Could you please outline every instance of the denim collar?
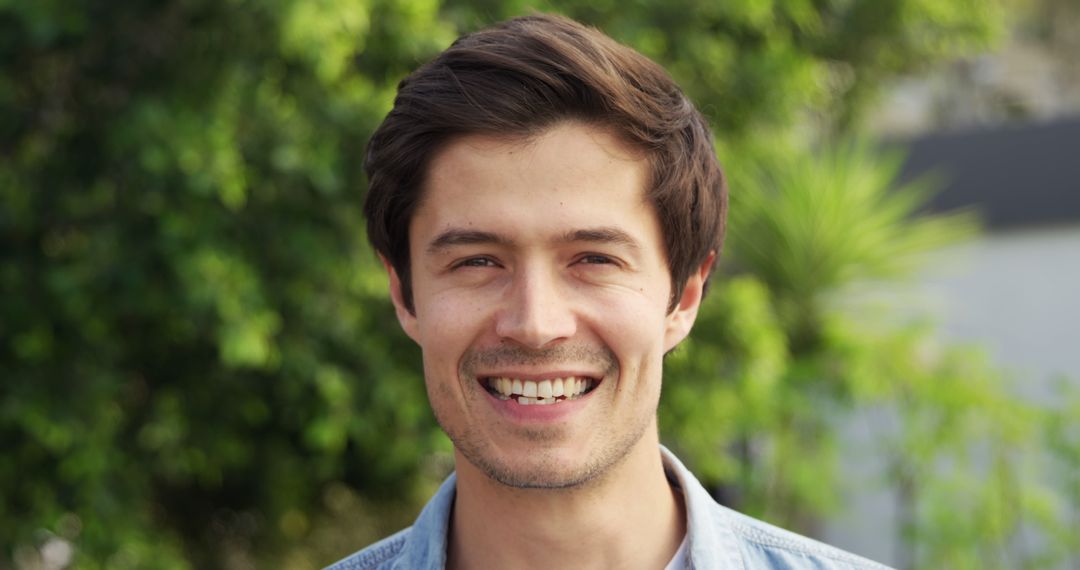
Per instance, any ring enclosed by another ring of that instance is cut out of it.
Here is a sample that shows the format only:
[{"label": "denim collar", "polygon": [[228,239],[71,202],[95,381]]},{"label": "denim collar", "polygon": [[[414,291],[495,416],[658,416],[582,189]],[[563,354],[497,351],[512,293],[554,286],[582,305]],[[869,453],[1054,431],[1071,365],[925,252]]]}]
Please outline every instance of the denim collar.
[{"label": "denim collar", "polygon": [[[741,570],[745,568],[740,553],[739,544],[727,518],[715,516],[715,502],[702,485],[670,451],[661,445],[660,450],[666,475],[671,483],[683,493],[687,514],[687,535],[689,549],[688,568],[727,568]],[[451,474],[443,483],[431,501],[425,506],[408,534],[402,553],[394,567],[403,569],[428,568],[445,568],[449,525],[456,489],[456,474]]]},{"label": "denim collar", "polygon": [[730,525],[728,517],[717,516],[716,503],[710,494],[676,456],[665,447],[661,446],[664,468],[669,481],[683,493],[687,514],[687,534],[689,553],[687,568],[720,568],[736,570],[743,570],[745,566],[740,552],[739,541]]}]

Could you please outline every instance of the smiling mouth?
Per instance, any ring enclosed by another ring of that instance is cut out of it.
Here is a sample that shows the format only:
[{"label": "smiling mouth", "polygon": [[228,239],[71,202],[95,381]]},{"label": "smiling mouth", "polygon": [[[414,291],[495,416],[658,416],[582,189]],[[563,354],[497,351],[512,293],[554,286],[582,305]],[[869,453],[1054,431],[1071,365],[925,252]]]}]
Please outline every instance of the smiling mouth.
[{"label": "smiling mouth", "polygon": [[501,400],[514,400],[521,405],[551,405],[565,401],[578,399],[591,391],[599,384],[598,380],[586,377],[573,377],[546,379],[539,381],[502,377],[488,377],[481,380],[482,384],[492,395]]}]

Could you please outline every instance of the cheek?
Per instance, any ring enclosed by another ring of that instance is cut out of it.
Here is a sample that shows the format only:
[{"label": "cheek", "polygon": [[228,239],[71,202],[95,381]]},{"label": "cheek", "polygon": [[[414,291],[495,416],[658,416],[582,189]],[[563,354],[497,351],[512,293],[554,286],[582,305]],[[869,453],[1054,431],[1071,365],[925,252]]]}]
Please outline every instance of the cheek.
[{"label": "cheek", "polygon": [[471,299],[464,299],[460,296],[445,294],[432,294],[425,297],[425,302],[417,307],[417,313],[418,327],[427,344],[453,343],[454,338],[470,328],[476,328],[478,321],[483,318],[482,313],[483,305]]},{"label": "cheek", "polygon": [[418,344],[422,347],[425,372],[428,378],[441,378],[456,372],[460,360],[469,347],[478,342],[491,327],[488,311],[481,303],[465,302],[455,297],[433,295],[427,298],[427,302],[422,306],[417,306],[417,314]]},{"label": "cheek", "polygon": [[654,299],[639,295],[631,294],[610,298],[597,303],[594,310],[590,312],[589,320],[602,339],[620,358],[622,366],[647,367],[648,361],[663,354],[664,333],[666,326],[664,307],[656,303]]},{"label": "cheek", "polygon": [[459,398],[460,391],[456,386],[456,382],[451,381],[451,378],[447,378],[445,370],[430,370],[425,360],[425,379],[426,389],[429,401],[434,409],[439,410],[447,409],[451,402],[456,402]]}]

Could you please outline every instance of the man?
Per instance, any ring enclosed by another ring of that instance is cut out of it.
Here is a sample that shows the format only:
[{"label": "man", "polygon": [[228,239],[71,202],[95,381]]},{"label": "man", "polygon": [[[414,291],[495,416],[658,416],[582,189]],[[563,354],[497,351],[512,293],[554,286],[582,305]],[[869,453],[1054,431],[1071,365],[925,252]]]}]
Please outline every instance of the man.
[{"label": "man", "polygon": [[746,517],[717,505],[685,467],[659,444],[656,412],[660,395],[663,356],[689,334],[722,243],[727,193],[705,121],[660,67],[600,33],[560,17],[534,16],[516,19],[464,37],[401,83],[394,107],[371,140],[366,163],[371,188],[365,206],[369,235],[389,274],[391,294],[401,326],[421,348],[427,392],[437,419],[454,444],[456,471],[425,508],[414,525],[336,564],[333,568],[452,568],[456,569],[525,568],[877,568],[881,566]]}]

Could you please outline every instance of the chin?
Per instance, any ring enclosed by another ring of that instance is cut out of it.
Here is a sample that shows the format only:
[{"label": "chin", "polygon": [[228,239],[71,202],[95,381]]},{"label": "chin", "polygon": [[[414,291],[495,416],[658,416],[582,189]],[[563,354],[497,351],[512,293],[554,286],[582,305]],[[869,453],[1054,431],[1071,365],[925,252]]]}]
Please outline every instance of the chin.
[{"label": "chin", "polygon": [[584,486],[608,473],[612,468],[626,458],[632,448],[640,439],[641,433],[636,433],[595,448],[591,446],[545,445],[541,442],[517,441],[507,446],[495,446],[488,443],[474,446],[475,441],[454,441],[455,447],[462,457],[490,479],[508,487],[523,489],[570,489]]},{"label": "chin", "polygon": [[565,489],[583,486],[596,478],[605,471],[607,466],[598,461],[581,460],[576,462],[556,453],[552,449],[545,452],[531,453],[526,457],[495,459],[488,457],[471,457],[464,450],[462,455],[489,478],[505,486],[521,489]]}]

